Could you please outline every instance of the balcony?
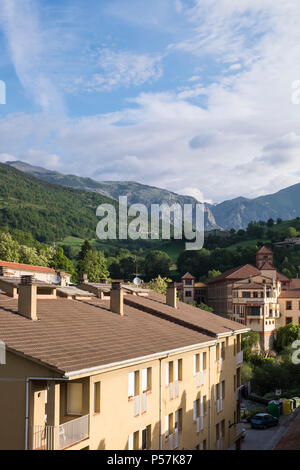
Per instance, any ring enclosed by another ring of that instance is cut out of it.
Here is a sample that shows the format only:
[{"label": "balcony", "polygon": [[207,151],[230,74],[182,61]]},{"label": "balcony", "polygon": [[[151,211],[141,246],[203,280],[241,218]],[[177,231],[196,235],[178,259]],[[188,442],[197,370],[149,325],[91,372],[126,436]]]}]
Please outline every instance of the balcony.
[{"label": "balcony", "polygon": [[241,351],[237,353],[236,356],[236,362],[237,366],[241,365],[243,362],[243,351]]},{"label": "balcony", "polygon": [[55,427],[53,426],[39,426],[35,425],[33,428],[33,450],[63,450],[76,444],[81,441],[89,438],[89,415],[85,415],[81,417]]}]

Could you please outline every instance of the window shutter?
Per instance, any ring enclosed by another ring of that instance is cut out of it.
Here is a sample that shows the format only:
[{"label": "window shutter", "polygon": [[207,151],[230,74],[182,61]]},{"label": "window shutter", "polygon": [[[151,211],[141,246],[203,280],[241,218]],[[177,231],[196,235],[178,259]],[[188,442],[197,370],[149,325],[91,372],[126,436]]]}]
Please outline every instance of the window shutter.
[{"label": "window shutter", "polygon": [[215,398],[215,403],[217,400],[217,385],[214,385],[214,389],[215,393],[214,392]]},{"label": "window shutter", "polygon": [[133,397],[135,394],[135,374],[134,372],[130,372],[128,375],[128,397]]},{"label": "window shutter", "polygon": [[133,434],[130,434],[128,438],[128,450],[134,450],[134,439]]},{"label": "window shutter", "polygon": [[197,370],[197,356],[195,353],[194,358],[194,376],[196,374]]},{"label": "window shutter", "polygon": [[219,385],[220,389],[220,397],[222,400],[223,394],[223,384],[221,381]]},{"label": "window shutter", "polygon": [[196,421],[197,417],[197,401],[194,401],[193,404],[193,420]]},{"label": "window shutter", "polygon": [[204,416],[204,408],[203,397],[202,396],[200,400],[200,404],[201,408],[200,411],[201,416]]},{"label": "window shutter", "polygon": [[165,376],[165,381],[167,387],[169,384],[169,363],[166,363]]},{"label": "window shutter", "polygon": [[147,371],[146,367],[145,369],[142,369],[142,392],[146,391],[148,388]]},{"label": "window shutter", "polygon": [[179,373],[178,375],[179,369],[179,362],[180,361],[176,360],[174,362],[174,380],[177,381],[178,381],[178,377]]},{"label": "window shutter", "polygon": [[167,414],[165,417],[165,436],[166,438],[169,434],[169,417]]}]

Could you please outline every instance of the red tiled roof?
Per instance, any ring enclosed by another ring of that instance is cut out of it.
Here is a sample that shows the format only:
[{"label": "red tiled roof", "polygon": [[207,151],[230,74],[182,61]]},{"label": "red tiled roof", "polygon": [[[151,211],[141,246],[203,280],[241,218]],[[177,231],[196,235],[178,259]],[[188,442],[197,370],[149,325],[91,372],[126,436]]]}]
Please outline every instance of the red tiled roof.
[{"label": "red tiled roof", "polygon": [[260,270],[276,270],[276,269],[270,262],[266,261],[260,268]]},{"label": "red tiled roof", "polygon": [[233,279],[231,280],[238,279],[245,279],[252,276],[261,274],[260,273],[260,271],[255,267],[249,264],[241,266],[240,266],[226,271],[220,275],[208,281],[208,284],[212,284],[216,282],[222,281],[226,279]]},{"label": "red tiled roof", "polygon": [[0,266],[1,266],[17,270],[26,270],[36,272],[41,272],[54,274],[57,272],[53,269],[48,267],[31,265],[12,262],[2,261],[0,259]]},{"label": "red tiled roof", "polygon": [[300,279],[291,279],[290,282],[290,288],[292,289],[299,288],[300,290]]},{"label": "red tiled roof", "polygon": [[200,332],[189,329],[154,316],[130,306],[124,304],[124,316],[109,311],[109,301],[97,299],[79,301],[63,299],[37,301],[37,313],[39,321],[33,322],[16,313],[19,301],[0,295],[0,339],[6,344],[7,348],[57,370],[61,372],[70,372],[87,368],[100,366],[132,359],[183,347],[191,346],[213,340],[213,338]]},{"label": "red tiled roof", "polygon": [[264,246],[256,253],[259,254],[273,254],[273,252],[265,246]]},{"label": "red tiled roof", "polygon": [[290,281],[290,279],[288,277],[277,271],[277,280],[282,281]]},{"label": "red tiled roof", "polygon": [[280,298],[300,298],[300,289],[289,289],[285,290],[282,290],[280,296]]},{"label": "red tiled roof", "polygon": [[182,277],[181,279],[195,279],[195,277],[191,274],[188,272],[183,276]]}]

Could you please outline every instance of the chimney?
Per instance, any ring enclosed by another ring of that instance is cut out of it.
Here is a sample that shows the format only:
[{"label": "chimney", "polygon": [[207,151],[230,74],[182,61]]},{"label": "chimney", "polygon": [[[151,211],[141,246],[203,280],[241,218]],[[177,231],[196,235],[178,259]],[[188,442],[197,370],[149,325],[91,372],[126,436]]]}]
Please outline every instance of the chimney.
[{"label": "chimney", "polygon": [[18,312],[22,315],[34,321],[38,320],[36,312],[37,308],[37,289],[36,285],[33,285],[33,276],[29,275],[22,275],[21,278],[21,284],[19,284],[18,289],[19,294],[18,299]]},{"label": "chimney", "polygon": [[166,304],[174,308],[177,308],[177,289],[174,282],[168,282],[167,285],[166,298]]},{"label": "chimney", "polygon": [[60,278],[59,283],[59,285],[63,287],[67,286],[67,277],[64,272],[58,272],[59,280]]},{"label": "chimney", "polygon": [[123,290],[120,282],[113,282],[112,285],[110,293],[110,309],[111,311],[120,315],[123,316]]},{"label": "chimney", "polygon": [[89,282],[88,277],[86,273],[84,273],[81,278],[80,281],[82,283],[87,283]]}]

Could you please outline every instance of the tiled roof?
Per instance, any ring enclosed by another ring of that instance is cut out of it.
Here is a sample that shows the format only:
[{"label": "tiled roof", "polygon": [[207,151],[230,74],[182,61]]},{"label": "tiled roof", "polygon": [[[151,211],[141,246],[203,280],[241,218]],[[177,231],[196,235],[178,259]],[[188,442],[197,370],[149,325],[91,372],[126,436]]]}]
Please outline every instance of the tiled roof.
[{"label": "tiled roof", "polygon": [[290,282],[290,288],[292,289],[299,288],[300,290],[300,279],[291,279]]},{"label": "tiled roof", "polygon": [[277,280],[282,281],[289,281],[289,278],[281,273],[277,271]]},{"label": "tiled roof", "polygon": [[273,256],[273,252],[265,246],[264,246],[256,253],[259,254],[272,254]]},{"label": "tiled roof", "polygon": [[183,275],[181,279],[195,279],[195,278],[191,273],[187,272],[184,276]]},{"label": "tiled roof", "polygon": [[220,275],[208,281],[208,284],[213,284],[213,283],[222,281],[228,279],[245,279],[254,275],[259,275],[260,271],[255,267],[249,264],[245,264],[247,265],[240,266],[226,271]]},{"label": "tiled roof", "polygon": [[276,272],[276,269],[270,262],[266,261],[260,268],[260,270],[275,270]]},{"label": "tiled roof", "polygon": [[109,311],[109,300],[92,299],[79,301],[62,299],[37,300],[37,311],[38,321],[34,322],[18,314],[18,301],[0,294],[0,339],[5,342],[9,349],[55,369],[62,373],[72,372],[93,367],[98,367],[122,361],[134,359],[175,349],[213,341],[217,334],[227,333],[244,329],[240,324],[180,302],[179,301],[177,310],[165,304],[165,297],[151,291],[150,296],[146,298],[133,295],[124,295],[124,317]]},{"label": "tiled roof", "polygon": [[97,299],[78,301],[62,299],[52,300],[37,300],[37,313],[39,321],[33,322],[17,314],[17,300],[7,298],[0,294],[0,339],[5,342],[8,348],[62,372],[70,372],[132,359],[182,347],[186,347],[214,340],[211,336],[178,325],[136,309],[124,304],[124,317],[109,311],[109,301]]},{"label": "tiled roof", "polygon": [[24,264],[12,262],[2,261],[0,259],[0,266],[1,266],[17,270],[21,270],[45,273],[55,274],[56,272],[54,269],[47,267]]},{"label": "tiled roof", "polygon": [[151,291],[148,297],[130,296],[124,296],[124,303],[131,306],[134,306],[139,309],[144,309],[153,314],[153,316],[160,317],[184,326],[188,328],[194,328],[207,334],[214,337],[218,334],[227,333],[233,331],[237,331],[244,328],[239,323],[232,321],[220,316],[198,308],[180,301],[177,302],[177,308],[175,309],[166,304],[164,296],[155,292]]},{"label": "tiled roof", "polygon": [[286,290],[282,290],[280,296],[280,298],[300,298],[300,289],[290,289]]}]

